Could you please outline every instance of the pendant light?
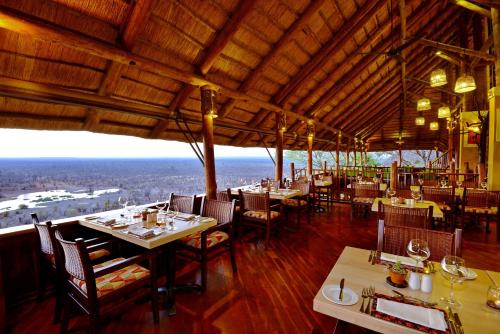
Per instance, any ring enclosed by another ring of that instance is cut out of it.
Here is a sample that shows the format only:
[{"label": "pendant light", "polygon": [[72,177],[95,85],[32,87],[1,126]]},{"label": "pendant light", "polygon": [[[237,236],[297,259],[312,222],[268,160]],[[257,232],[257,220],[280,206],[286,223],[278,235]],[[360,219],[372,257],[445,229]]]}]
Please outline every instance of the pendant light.
[{"label": "pendant light", "polygon": [[421,126],[425,125],[425,118],[422,116],[417,116],[415,119],[415,123],[417,126]]},{"label": "pendant light", "polygon": [[439,123],[435,121],[433,121],[432,123],[431,121],[429,128],[431,131],[435,131],[439,130]]},{"label": "pendant light", "polygon": [[454,91],[457,93],[465,93],[473,91],[476,89],[476,84],[473,76],[465,74],[463,74],[456,80]]},{"label": "pendant light", "polygon": [[422,98],[417,101],[417,111],[423,111],[430,110],[431,108],[431,104],[430,99],[426,98]]},{"label": "pendant light", "polygon": [[445,106],[440,107],[438,110],[438,118],[449,118],[451,116],[451,112],[450,107],[445,105]]},{"label": "pendant light", "polygon": [[433,87],[437,87],[442,86],[447,84],[447,80],[446,73],[444,69],[437,69],[431,72],[430,81],[430,86]]}]

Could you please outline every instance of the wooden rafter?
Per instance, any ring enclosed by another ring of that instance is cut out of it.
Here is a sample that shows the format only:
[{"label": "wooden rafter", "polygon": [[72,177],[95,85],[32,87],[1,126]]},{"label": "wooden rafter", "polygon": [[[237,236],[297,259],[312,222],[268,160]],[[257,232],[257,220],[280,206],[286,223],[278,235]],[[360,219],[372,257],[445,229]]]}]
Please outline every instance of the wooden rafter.
[{"label": "wooden rafter", "polygon": [[452,2],[459,6],[460,6],[467,9],[491,19],[491,14],[490,10],[484,8],[469,1],[465,0],[453,0]]}]

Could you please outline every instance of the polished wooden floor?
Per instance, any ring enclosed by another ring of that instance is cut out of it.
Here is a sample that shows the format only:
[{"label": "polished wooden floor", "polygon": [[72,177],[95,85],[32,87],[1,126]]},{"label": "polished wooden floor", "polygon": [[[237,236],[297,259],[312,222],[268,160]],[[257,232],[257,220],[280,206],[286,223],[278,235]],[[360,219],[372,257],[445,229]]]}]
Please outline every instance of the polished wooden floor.
[{"label": "polished wooden floor", "polygon": [[[229,257],[224,255],[213,260],[209,263],[208,289],[204,294],[194,293],[179,293],[177,300],[177,315],[169,318],[163,308],[159,326],[154,326],[149,303],[144,302],[118,318],[104,322],[102,333],[235,333],[239,334],[254,333],[311,333],[314,328],[330,334],[335,326],[335,320],[312,311],[312,301],[323,281],[346,245],[369,249],[376,248],[376,222],[374,216],[368,219],[358,218],[349,223],[350,207],[345,205],[336,205],[327,212],[314,214],[311,225],[303,224],[298,232],[294,233],[283,230],[279,237],[272,240],[272,246],[266,251],[259,239],[248,235],[237,242],[238,273],[233,276]],[[492,233],[488,235],[479,230],[466,230],[465,235],[463,256],[470,267],[500,271],[500,244],[494,242],[496,225],[492,224]],[[11,333],[58,333],[59,327],[51,323],[54,298],[48,298],[40,303],[33,302],[11,312]],[[178,270],[179,281],[191,281],[197,278],[198,273],[195,266],[189,265]],[[72,326],[86,323],[83,318],[72,321]]]}]

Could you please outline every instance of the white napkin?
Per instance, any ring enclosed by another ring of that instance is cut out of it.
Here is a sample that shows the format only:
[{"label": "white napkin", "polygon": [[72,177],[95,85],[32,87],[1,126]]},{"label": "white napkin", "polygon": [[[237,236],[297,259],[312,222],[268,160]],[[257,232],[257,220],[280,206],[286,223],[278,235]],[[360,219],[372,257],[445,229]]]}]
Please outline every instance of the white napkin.
[{"label": "white napkin", "polygon": [[443,331],[447,330],[447,326],[443,312],[435,309],[426,308],[402,303],[379,298],[378,297],[376,311],[387,314],[404,320],[438,330]]},{"label": "white napkin", "polygon": [[187,220],[185,221],[193,219],[196,216],[192,214],[182,213],[180,211],[176,217],[176,219],[183,220]]},{"label": "white napkin", "polygon": [[115,219],[99,217],[100,218],[97,218],[96,222],[103,225],[108,226],[112,225],[116,223],[116,221]]},{"label": "white napkin", "polygon": [[131,229],[127,232],[130,234],[139,238],[144,239],[154,236],[154,231],[152,230],[140,227],[136,227],[136,228]]},{"label": "white napkin", "polygon": [[420,262],[416,266],[416,261],[413,259],[408,257],[400,256],[382,252],[381,255],[380,259],[386,261],[393,262],[400,261],[402,264],[415,267],[422,268],[423,268],[423,264],[424,263]]}]

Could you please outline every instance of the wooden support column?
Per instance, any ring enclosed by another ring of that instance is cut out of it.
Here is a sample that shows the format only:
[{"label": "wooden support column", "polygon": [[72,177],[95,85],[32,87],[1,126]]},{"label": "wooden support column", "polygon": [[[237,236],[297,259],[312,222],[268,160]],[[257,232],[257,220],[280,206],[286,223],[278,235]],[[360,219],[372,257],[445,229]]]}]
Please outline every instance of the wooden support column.
[{"label": "wooden support column", "polygon": [[327,166],[327,162],[326,160],[324,161],[323,174],[326,175],[328,171]]},{"label": "wooden support column", "polygon": [[354,147],[353,151],[354,155],[354,167],[358,166],[357,165],[357,140],[355,137],[354,142]]},{"label": "wooden support column", "polygon": [[290,165],[290,177],[293,183],[294,181],[295,183],[295,167],[294,162],[291,162]]},{"label": "wooden support column", "polygon": [[398,152],[399,150],[399,163],[401,167],[403,165],[402,152],[401,147],[400,145]]},{"label": "wooden support column", "polygon": [[[336,174],[337,182],[339,182],[340,168],[340,149],[341,137],[340,132],[337,137],[336,154]],[[339,186],[339,184],[336,185]]]},{"label": "wooden support column", "polygon": [[307,138],[308,150],[308,155],[307,170],[307,174],[308,176],[312,176],[313,172],[313,159],[312,155],[313,147],[313,143],[314,137],[309,135]]},{"label": "wooden support column", "polygon": [[397,161],[394,161],[391,166],[391,172],[390,187],[395,190],[397,189],[398,171],[398,166]]},{"label": "wooden support column", "polygon": [[214,108],[216,108],[215,99],[215,92],[209,85],[201,87],[201,100],[202,122],[202,130],[204,151],[205,171],[206,195],[208,199],[216,199],[217,189],[214,150],[214,139],[213,130]]},{"label": "wooden support column", "polygon": [[348,138],[348,142],[346,152],[346,166],[349,166],[350,164],[350,141]]},{"label": "wooden support column", "polygon": [[275,161],[275,180],[281,182],[283,179],[283,145],[284,129],[282,129],[280,122],[280,114],[275,112],[275,121],[276,140]]}]

